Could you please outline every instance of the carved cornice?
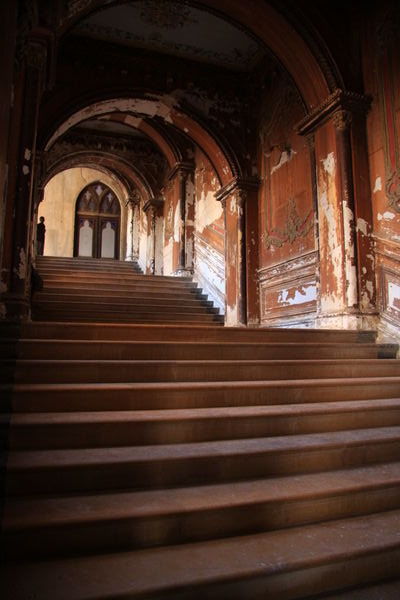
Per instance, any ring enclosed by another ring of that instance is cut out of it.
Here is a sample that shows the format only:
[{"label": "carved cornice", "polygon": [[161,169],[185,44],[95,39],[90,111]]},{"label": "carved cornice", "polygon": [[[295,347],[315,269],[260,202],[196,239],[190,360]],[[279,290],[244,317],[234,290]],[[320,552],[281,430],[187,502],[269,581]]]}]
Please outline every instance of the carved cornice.
[{"label": "carved cornice", "polygon": [[218,190],[215,194],[216,200],[224,204],[229,197],[234,194],[238,194],[239,200],[243,205],[246,200],[248,192],[253,191],[257,191],[259,187],[260,183],[260,179],[258,177],[246,179],[242,178],[235,177],[226,185]]},{"label": "carved cornice", "polygon": [[146,202],[143,207],[144,212],[148,212],[150,210],[156,210],[162,206],[164,202],[162,198],[152,198]]},{"label": "carved cornice", "polygon": [[372,98],[355,92],[351,92],[338,89],[326,98],[326,100],[312,111],[295,126],[295,131],[300,135],[306,135],[312,132],[329,119],[335,113],[344,111],[347,113],[366,113],[369,109],[371,104]]},{"label": "carved cornice", "polygon": [[195,166],[193,163],[189,162],[177,162],[167,175],[167,181],[172,181],[176,175],[181,176],[187,175],[193,173]]}]

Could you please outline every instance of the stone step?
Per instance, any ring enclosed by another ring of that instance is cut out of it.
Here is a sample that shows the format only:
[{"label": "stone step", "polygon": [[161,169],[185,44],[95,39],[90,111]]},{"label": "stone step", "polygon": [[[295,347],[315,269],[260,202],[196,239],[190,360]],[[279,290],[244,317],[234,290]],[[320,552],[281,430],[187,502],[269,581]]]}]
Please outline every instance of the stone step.
[{"label": "stone step", "polygon": [[147,549],[123,553],[108,554],[26,563],[22,566],[13,562],[4,569],[2,586],[4,597],[25,600],[33,595],[42,600],[53,599],[57,589],[57,600],[69,600],[141,598],[166,598],[198,600],[217,598],[264,600],[288,600],[347,587],[360,585],[398,576],[400,557],[400,511],[395,510],[382,513],[337,520],[248,536],[239,536],[209,541]]},{"label": "stone step", "polygon": [[201,314],[205,313],[212,314],[217,314],[219,309],[204,305],[198,301],[191,304],[185,304],[180,302],[178,297],[172,302],[154,303],[150,300],[146,301],[128,301],[124,299],[122,302],[105,301],[98,297],[94,300],[89,297],[87,301],[81,301],[75,298],[67,301],[59,301],[58,299],[46,300],[36,300],[33,304],[33,311],[59,311],[62,313],[72,312],[71,313],[88,311],[93,312],[101,311],[106,313],[110,312],[121,313],[150,313],[155,312],[160,313],[186,313]]},{"label": "stone step", "polygon": [[373,585],[363,586],[355,588],[353,587],[345,591],[321,595],[317,596],[319,600],[398,600],[400,597],[400,579],[392,580],[377,583]]},{"label": "stone step", "polygon": [[78,267],[81,264],[86,264],[91,266],[102,265],[122,265],[120,266],[138,265],[137,260],[120,260],[112,258],[108,258],[78,257],[50,256],[45,255],[41,256],[37,256],[36,259],[37,266],[45,265],[46,264],[55,265],[63,263]]},{"label": "stone step", "polygon": [[177,324],[170,325],[160,324],[119,324],[107,323],[101,324],[87,323],[52,323],[44,322],[26,322],[19,325],[0,323],[0,329],[4,337],[14,337],[50,339],[54,338],[61,339],[113,340],[122,341],[126,340],[145,341],[186,341],[195,339],[197,341],[220,342],[227,341],[233,343],[253,342],[262,343],[274,342],[283,343],[289,342],[306,343],[310,342],[319,343],[341,343],[345,345],[351,343],[374,343],[377,334],[372,331],[342,330],[285,329],[273,328],[251,328],[219,327],[215,325],[201,325],[193,326]]},{"label": "stone step", "polygon": [[120,280],[128,282],[144,282],[150,285],[172,285],[178,287],[193,287],[197,285],[188,277],[159,276],[139,274],[129,271],[121,270],[119,271],[112,268],[108,271],[94,271],[90,269],[85,270],[83,269],[76,270],[64,268],[56,268],[52,269],[40,269],[39,274],[45,282],[50,281],[62,280],[77,281],[81,280],[89,283],[92,281],[116,281]]},{"label": "stone step", "polygon": [[315,343],[311,342],[267,343],[245,342],[240,344],[227,342],[164,342],[100,340],[24,339],[17,340],[4,339],[0,344],[0,356],[26,358],[80,359],[157,360],[214,360],[284,359],[345,358],[395,358],[396,352],[392,345],[365,344]]},{"label": "stone step", "polygon": [[55,261],[43,261],[41,260],[36,262],[36,267],[39,272],[53,272],[59,269],[74,271],[84,270],[97,271],[103,271],[107,272],[114,271],[118,271],[130,273],[131,272],[143,274],[142,270],[137,263],[128,261],[125,262],[121,261],[105,261],[101,260],[96,262],[91,262],[81,259],[76,261],[61,260]]},{"label": "stone step", "polygon": [[261,479],[235,483],[133,492],[129,491],[109,494],[26,498],[15,498],[6,508],[3,524],[4,545],[8,558],[37,557],[96,552],[118,552],[154,546],[183,543],[256,533],[323,521],[400,508],[400,463],[389,463],[364,467],[278,478]]},{"label": "stone step", "polygon": [[185,323],[190,325],[195,324],[223,324],[223,316],[216,314],[211,314],[206,312],[200,313],[180,312],[168,312],[162,313],[155,311],[146,311],[145,307],[139,311],[125,312],[116,310],[94,310],[86,309],[67,310],[63,311],[59,309],[43,308],[35,306],[31,317],[35,320],[42,320],[45,318],[49,321],[62,321],[71,323],[76,322],[91,323],[89,322],[100,323],[104,322],[115,323],[140,323],[151,324],[155,322],[162,323]]},{"label": "stone step", "polygon": [[[15,382],[20,383],[46,383],[69,382],[74,383],[105,382],[145,382],[180,381],[184,382],[209,381],[233,381],[309,379],[331,378],[400,377],[400,364],[398,360],[362,359],[326,359],[310,361],[306,360],[227,360],[194,361],[188,360],[163,361],[107,360],[50,360],[20,359],[15,368]],[[13,361],[2,360],[4,371],[15,366]]]},{"label": "stone step", "polygon": [[137,410],[148,410],[169,409],[268,405],[280,404],[326,402],[399,398],[400,378],[379,378],[350,378],[267,381],[190,382],[134,383],[95,383],[13,384],[0,386],[0,390],[5,401],[12,396],[12,404],[14,412],[47,412]]},{"label": "stone step", "polygon": [[137,489],[206,484],[324,471],[397,461],[400,455],[400,426],[261,438],[177,444],[52,450],[10,451],[8,458],[7,491],[9,495],[73,493],[100,490]]},{"label": "stone step", "polygon": [[72,294],[41,292],[35,294],[35,304],[39,305],[54,302],[66,304],[73,303],[87,304],[94,305],[98,303],[102,304],[107,303],[110,305],[123,304],[130,307],[136,305],[155,305],[162,308],[166,306],[199,307],[199,306],[212,307],[213,305],[212,301],[206,301],[206,296],[202,295],[202,299],[193,294],[183,296],[175,294],[164,295],[154,294],[140,294],[132,293],[111,294],[107,292],[93,294],[88,291],[85,295],[81,290],[77,293]]},{"label": "stone step", "polygon": [[164,444],[178,444],[209,441],[291,435],[379,427],[400,426],[400,399],[310,403],[306,404],[185,409],[170,409],[139,411],[117,411],[33,413],[12,414],[10,424],[9,448],[13,450],[30,449],[85,448]]},{"label": "stone step", "polygon": [[[115,286],[111,284],[108,287],[104,286],[91,286],[89,288],[83,284],[78,285],[73,285],[63,288],[51,287],[46,284],[46,291],[35,292],[35,300],[48,297],[48,299],[55,299],[59,296],[66,300],[72,299],[76,296],[80,296],[85,298],[89,296],[95,298],[100,295],[112,298],[125,298],[130,301],[133,298],[148,298],[160,301],[177,298],[176,290],[163,290],[161,291],[150,288],[146,291],[136,286],[127,286],[126,290],[123,286]],[[201,294],[202,290],[198,288],[185,288],[179,292],[179,299],[183,301],[188,301],[207,300],[208,296],[205,294]]]},{"label": "stone step", "polygon": [[202,296],[202,289],[197,287],[196,284],[189,284],[182,286],[171,284],[143,281],[124,281],[120,279],[111,283],[107,280],[103,281],[80,281],[74,280],[72,281],[66,280],[46,280],[43,289],[46,293],[75,293],[76,290],[87,291],[92,294],[107,291],[120,294],[138,293],[142,294],[159,295],[170,295],[179,293],[179,296],[185,297]]}]

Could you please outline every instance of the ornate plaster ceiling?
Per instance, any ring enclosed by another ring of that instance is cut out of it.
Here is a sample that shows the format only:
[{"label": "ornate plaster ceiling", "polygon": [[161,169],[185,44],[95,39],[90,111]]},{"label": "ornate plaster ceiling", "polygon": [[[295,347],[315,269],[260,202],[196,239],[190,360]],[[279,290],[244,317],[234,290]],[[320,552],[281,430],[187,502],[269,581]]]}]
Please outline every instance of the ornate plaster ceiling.
[{"label": "ornate plaster ceiling", "polygon": [[103,9],[86,19],[76,26],[75,33],[118,44],[133,46],[177,56],[184,58],[213,64],[227,68],[245,71],[253,68],[264,54],[264,49],[256,40],[244,31],[210,12],[191,6],[187,3],[168,0],[139,0]]}]

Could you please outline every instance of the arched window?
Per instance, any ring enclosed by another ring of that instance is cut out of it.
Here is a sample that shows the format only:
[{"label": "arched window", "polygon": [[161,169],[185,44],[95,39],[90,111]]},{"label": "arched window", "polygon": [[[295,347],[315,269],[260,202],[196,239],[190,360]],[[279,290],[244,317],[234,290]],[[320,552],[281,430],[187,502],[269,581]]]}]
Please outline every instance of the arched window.
[{"label": "arched window", "polygon": [[79,195],[76,202],[74,248],[74,256],[119,259],[120,212],[120,204],[114,192],[106,185],[97,181],[86,186]]}]

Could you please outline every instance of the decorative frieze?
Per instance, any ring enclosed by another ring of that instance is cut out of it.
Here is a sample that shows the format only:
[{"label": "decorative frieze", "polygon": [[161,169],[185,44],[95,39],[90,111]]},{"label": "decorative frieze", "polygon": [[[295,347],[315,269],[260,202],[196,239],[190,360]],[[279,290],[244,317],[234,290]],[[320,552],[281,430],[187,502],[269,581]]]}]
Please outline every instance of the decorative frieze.
[{"label": "decorative frieze", "polygon": [[[314,131],[335,113],[342,113],[343,111],[350,114],[355,112],[362,113],[366,113],[370,107],[372,99],[368,96],[348,91],[338,89],[327,97],[326,100],[312,111],[295,126],[295,131],[300,135],[306,135]],[[348,123],[348,118],[341,114],[335,117],[339,127],[346,124],[346,118]]]}]

